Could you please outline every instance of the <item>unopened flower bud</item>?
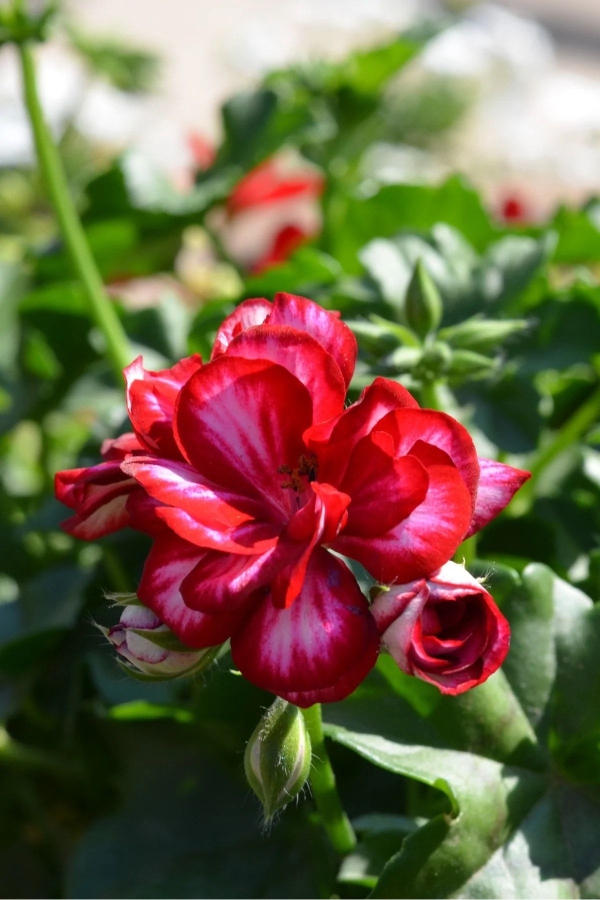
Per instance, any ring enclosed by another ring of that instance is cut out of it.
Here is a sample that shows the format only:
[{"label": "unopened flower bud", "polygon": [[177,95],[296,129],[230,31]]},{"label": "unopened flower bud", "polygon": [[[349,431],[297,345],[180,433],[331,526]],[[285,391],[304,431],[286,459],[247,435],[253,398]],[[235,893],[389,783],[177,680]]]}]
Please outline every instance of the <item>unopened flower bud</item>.
[{"label": "unopened flower bud", "polygon": [[126,663],[125,667],[130,674],[144,679],[163,680],[194,673],[203,668],[203,663],[211,661],[214,655],[213,648],[199,650],[190,648],[181,643],[174,633],[149,609],[140,605],[136,597],[133,602],[125,606],[118,624],[109,629],[98,626]]},{"label": "unopened flower bud", "polygon": [[509,625],[487,590],[458,563],[448,562],[428,578],[401,585],[395,585],[375,597],[371,610],[382,638],[382,643],[403,671],[435,685],[445,694],[459,694],[485,681],[503,662],[509,647]]},{"label": "unopened flower bud", "polygon": [[443,303],[438,289],[420,258],[416,264],[408,287],[405,299],[405,314],[408,325],[419,337],[423,338],[437,329],[441,321],[443,312]]},{"label": "unopened flower bud", "polygon": [[275,814],[300,793],[308,777],[311,764],[311,743],[302,713],[296,706],[278,697],[270,708],[266,711],[250,739],[246,749],[244,761],[247,780],[262,804],[266,821],[270,820]]},{"label": "unopened flower bud", "polygon": [[483,353],[491,351],[513,336],[527,330],[529,326],[528,321],[521,319],[489,320],[476,316],[458,324],[444,329],[440,333],[439,337],[455,348]]}]

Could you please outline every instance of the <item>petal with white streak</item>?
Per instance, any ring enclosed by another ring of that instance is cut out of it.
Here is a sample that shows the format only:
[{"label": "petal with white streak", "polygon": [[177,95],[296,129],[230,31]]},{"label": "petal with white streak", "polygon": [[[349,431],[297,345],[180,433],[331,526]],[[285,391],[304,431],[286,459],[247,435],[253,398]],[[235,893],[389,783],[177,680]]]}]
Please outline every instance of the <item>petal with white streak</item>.
[{"label": "petal with white streak", "polygon": [[255,684],[278,695],[285,692],[304,692],[334,686],[379,640],[376,627],[365,598],[360,591],[353,575],[344,563],[323,549],[318,549],[312,554],[301,594],[288,609],[275,609],[269,595],[265,597],[240,630],[233,635],[231,645],[234,662],[244,675]]},{"label": "petal with white streak", "polygon": [[181,583],[197,564],[203,553],[196,547],[174,537],[158,539],[154,544],[147,559],[138,591],[139,600],[157,615],[177,636],[185,644],[194,648],[200,648],[218,645],[229,638],[243,620],[244,612],[212,615],[189,609],[184,603],[181,593]]}]

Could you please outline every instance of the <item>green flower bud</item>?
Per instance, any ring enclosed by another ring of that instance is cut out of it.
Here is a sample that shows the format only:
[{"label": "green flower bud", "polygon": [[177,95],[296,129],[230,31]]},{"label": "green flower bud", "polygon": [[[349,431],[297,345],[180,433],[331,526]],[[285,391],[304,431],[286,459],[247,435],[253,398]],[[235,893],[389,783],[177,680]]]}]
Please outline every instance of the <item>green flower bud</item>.
[{"label": "green flower bud", "polygon": [[511,337],[528,329],[528,321],[520,319],[489,320],[476,316],[457,325],[446,328],[439,332],[439,336],[442,340],[446,341],[453,347],[483,353],[490,351]]},{"label": "green flower bud", "polygon": [[437,329],[441,321],[443,312],[443,303],[438,289],[420,258],[416,264],[407,289],[405,300],[405,313],[407,324],[419,337],[423,338]]},{"label": "green flower bud", "polygon": [[244,761],[247,780],[260,801],[267,821],[300,793],[308,777],[311,765],[311,743],[302,713],[296,706],[278,697],[270,708],[266,711],[246,746]]}]

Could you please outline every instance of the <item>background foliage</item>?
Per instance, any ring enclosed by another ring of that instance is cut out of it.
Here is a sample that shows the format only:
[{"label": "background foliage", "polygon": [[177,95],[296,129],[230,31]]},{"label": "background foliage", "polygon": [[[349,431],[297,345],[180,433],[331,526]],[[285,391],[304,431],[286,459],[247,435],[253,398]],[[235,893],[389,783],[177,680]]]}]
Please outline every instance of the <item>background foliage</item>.
[{"label": "background foliage", "polygon": [[[360,166],[374,140],[424,139],[445,125],[427,99],[391,94],[387,84],[426,42],[432,30],[420,30],[341,62],[275,72],[253,91],[233,97],[222,109],[223,139],[215,160],[185,195],[127,154],[102,169],[74,163],[69,170],[92,249],[106,282],[171,270],[186,226],[199,224],[253,166],[284,146],[294,146],[325,172],[322,233],[281,265],[244,279],[243,297],[293,291],[340,310],[356,332],[361,350],[353,396],[378,373],[418,390],[434,381],[437,401],[467,424],[484,454],[534,469],[532,485],[481,537],[469,568],[485,578],[512,625],[512,647],[503,671],[467,696],[443,699],[435,688],[402,675],[386,656],[352,698],[324,709],[341,794],[360,837],[359,849],[341,862],[328,848],[308,797],[265,831],[243,776],[243,747],[270,698],[231,671],[227,656],[198,681],[143,684],[125,677],[90,622],[111,623],[116,617],[103,600],[103,590],[135,590],[148,547],[145,537],[126,532],[90,546],[75,542],[58,529],[66,511],[51,496],[54,471],[97,461],[100,442],[125,427],[125,406],[35,175],[18,169],[0,173],[1,183],[27,185],[26,202],[15,206],[15,193],[0,198],[0,527],[1,531],[0,620],[0,863],[2,896],[131,897],[365,897],[595,897],[600,893],[600,631],[600,425],[600,286],[600,205],[592,199],[584,209],[559,209],[548,226],[508,228],[496,222],[462,176],[438,185],[384,184]],[[118,307],[130,338],[150,366],[159,368],[190,352],[208,353],[218,324],[234,305],[217,297],[194,312],[167,295],[156,306],[135,312]],[[445,302],[440,341],[450,355],[430,358],[405,325],[404,298],[415,263],[421,258]],[[127,54],[115,58],[79,38],[84,53],[127,83]],[[510,326],[474,337],[455,327],[475,315]]]}]

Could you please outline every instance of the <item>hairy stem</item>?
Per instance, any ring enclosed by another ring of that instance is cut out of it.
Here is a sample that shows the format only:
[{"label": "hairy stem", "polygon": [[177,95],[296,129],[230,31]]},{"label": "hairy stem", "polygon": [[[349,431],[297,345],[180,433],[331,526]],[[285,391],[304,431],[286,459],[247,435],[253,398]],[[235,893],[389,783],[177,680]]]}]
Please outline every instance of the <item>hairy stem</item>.
[{"label": "hairy stem", "polygon": [[323,733],[321,704],[316,704],[302,711],[312,744],[312,765],[309,779],[316,806],[333,848],[341,854],[349,853],[356,847],[357,839],[351,824],[344,810],[337,790],[335,776],[328,756]]},{"label": "hairy stem", "polygon": [[86,292],[91,314],[106,341],[106,352],[119,383],[122,379],[122,370],[132,359],[127,337],[115,309],[105,291],[102,280],[91,252],[81,223],[70,194],[63,166],[56,146],[43,114],[38,94],[33,55],[30,47],[26,42],[18,46],[23,76],[24,97],[31,125],[39,164],[62,234],[73,264]]}]

